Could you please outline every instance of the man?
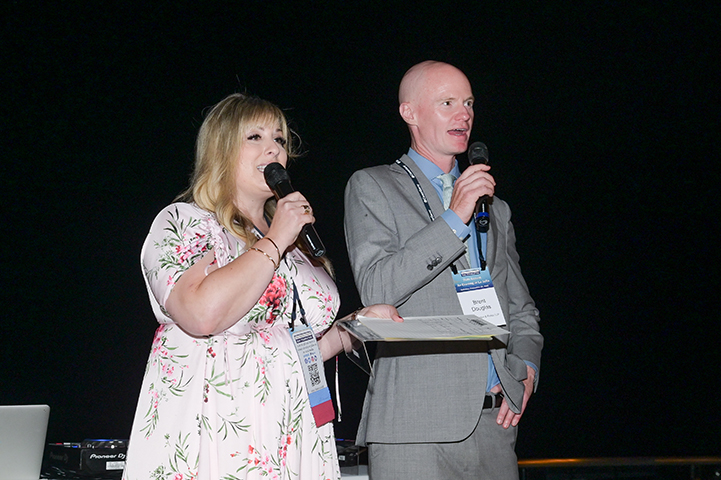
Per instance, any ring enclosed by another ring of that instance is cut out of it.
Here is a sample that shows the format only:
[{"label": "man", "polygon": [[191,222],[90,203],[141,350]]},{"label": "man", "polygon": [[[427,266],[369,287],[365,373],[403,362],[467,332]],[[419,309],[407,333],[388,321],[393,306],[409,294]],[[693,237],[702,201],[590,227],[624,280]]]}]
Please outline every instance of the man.
[{"label": "man", "polygon": [[[452,272],[477,267],[486,262],[510,334],[488,341],[379,343],[358,433],[357,443],[369,446],[370,476],[375,480],[463,478],[517,479],[516,428],[537,380],[543,339],[539,331],[539,316],[520,270],[508,204],[495,197],[489,206],[490,228],[487,234],[477,235],[472,219],[477,201],[484,195],[493,198],[495,183],[487,165],[472,165],[461,174],[455,156],[466,151],[474,118],[472,89],[467,78],[459,69],[445,63],[426,61],[411,68],[402,79],[399,92],[399,110],[411,133],[411,149],[395,163],[356,171],[347,184],[345,199],[345,228],[349,257],[363,304],[386,303],[396,305],[401,316],[420,316],[462,314],[463,310],[455,288]],[[451,180],[446,185],[447,210],[442,203],[443,187],[438,175],[450,173],[457,179],[451,190]]]}]

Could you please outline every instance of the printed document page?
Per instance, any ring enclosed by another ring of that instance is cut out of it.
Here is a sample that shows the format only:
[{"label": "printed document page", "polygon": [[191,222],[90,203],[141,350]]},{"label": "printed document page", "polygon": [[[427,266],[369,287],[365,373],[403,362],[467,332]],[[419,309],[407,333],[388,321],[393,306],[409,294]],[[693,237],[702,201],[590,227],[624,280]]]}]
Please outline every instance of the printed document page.
[{"label": "printed document page", "polygon": [[421,341],[444,340],[490,340],[494,336],[502,335],[510,333],[509,331],[485,321],[474,315],[454,315],[445,316],[404,317],[404,322],[395,322],[390,319],[383,319],[360,316],[353,320],[339,322],[339,326],[344,328],[362,341]]}]

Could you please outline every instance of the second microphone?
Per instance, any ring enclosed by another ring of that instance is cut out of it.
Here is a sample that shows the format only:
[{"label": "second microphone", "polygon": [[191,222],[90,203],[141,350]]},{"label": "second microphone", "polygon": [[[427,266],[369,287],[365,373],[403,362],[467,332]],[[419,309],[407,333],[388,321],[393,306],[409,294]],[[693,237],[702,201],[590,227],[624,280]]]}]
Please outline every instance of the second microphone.
[{"label": "second microphone", "polygon": [[[269,163],[264,170],[264,177],[266,182],[274,193],[278,200],[295,191],[291,183],[290,178],[285,168],[279,163]],[[307,224],[302,227],[299,237],[313,257],[319,257],[325,255],[325,248],[319,237],[317,232],[312,224]]]},{"label": "second microphone", "polygon": [[[482,233],[488,232],[490,225],[490,219],[488,209],[488,196],[484,195],[478,199],[476,205],[474,213],[474,217],[477,230]],[[481,142],[475,142],[468,148],[468,157],[471,165],[480,164],[488,164],[488,150],[485,144]]]}]

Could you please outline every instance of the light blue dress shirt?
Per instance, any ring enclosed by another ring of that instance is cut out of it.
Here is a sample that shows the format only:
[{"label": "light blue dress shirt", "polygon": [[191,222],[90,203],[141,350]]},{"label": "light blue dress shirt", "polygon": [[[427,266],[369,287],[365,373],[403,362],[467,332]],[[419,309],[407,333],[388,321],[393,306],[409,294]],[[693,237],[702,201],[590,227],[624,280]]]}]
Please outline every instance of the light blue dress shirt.
[{"label": "light blue dress shirt", "polygon": [[[477,240],[475,233],[475,229],[471,229],[472,220],[468,225],[464,223],[456,213],[448,208],[441,216],[457,236],[466,243],[470,258],[471,266],[475,268],[480,268],[480,259]],[[445,173],[442,169],[412,149],[409,149],[408,155],[418,166],[434,187],[438,195],[442,200],[442,185],[437,176]],[[488,359],[488,365],[487,392],[500,383],[499,378],[491,357],[489,352]],[[460,177],[460,172],[457,160],[455,160],[453,169],[450,172],[456,179]]]},{"label": "light blue dress shirt", "polygon": [[[480,260],[477,236],[475,232],[473,220],[467,224],[463,223],[456,213],[448,208],[441,216],[457,236],[466,243],[469,253],[471,266],[475,268],[480,268]],[[436,177],[444,173],[439,167],[421,155],[410,147],[408,155],[418,166],[434,187],[438,195],[442,200],[442,184]],[[496,385],[501,384],[490,354],[488,356],[488,369],[489,373],[487,381],[487,392]],[[460,177],[460,171],[457,160],[454,160],[454,166],[450,172],[456,179]],[[487,234],[481,234],[481,239],[484,256],[487,248]],[[538,370],[537,366],[530,362],[526,361],[525,363],[537,372]]]}]

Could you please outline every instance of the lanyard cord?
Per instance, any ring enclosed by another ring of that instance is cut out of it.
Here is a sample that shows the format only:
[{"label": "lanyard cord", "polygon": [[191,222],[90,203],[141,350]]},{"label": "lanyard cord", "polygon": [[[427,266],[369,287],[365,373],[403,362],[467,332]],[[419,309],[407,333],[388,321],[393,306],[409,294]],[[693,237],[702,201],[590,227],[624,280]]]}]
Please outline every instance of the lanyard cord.
[{"label": "lanyard cord", "polygon": [[[300,312],[300,320],[303,325],[308,326],[307,321],[305,317],[305,312],[297,290],[296,284],[291,277],[291,281],[293,286],[293,307],[291,315],[290,330],[293,332],[298,309]],[[264,236],[257,227],[254,226],[254,232],[258,238],[263,238]],[[269,225],[268,218],[264,216]]]},{"label": "lanyard cord", "polygon": [[300,320],[303,325],[308,326],[305,316],[305,312],[297,290],[295,282],[291,279],[293,287],[293,307],[291,315],[290,330],[292,331],[294,330],[296,315],[297,317],[297,308],[300,312]]},{"label": "lanyard cord", "polygon": [[423,202],[429,217],[431,221],[435,221],[435,216],[432,211],[426,196],[417,178],[407,165],[399,159],[397,159],[396,163],[403,168],[410,177],[414,183],[419,194]]},{"label": "lanyard cord", "polygon": [[[431,222],[435,220],[435,216],[432,211],[426,196],[416,176],[406,164],[399,159],[396,159],[395,163],[402,167],[412,180],[423,202]],[[485,238],[486,233],[482,233],[477,230],[477,228],[474,228],[477,237],[478,251],[481,269],[485,271],[486,265],[483,249],[486,237]],[[458,272],[455,263],[451,264],[451,268],[454,274]]]}]

